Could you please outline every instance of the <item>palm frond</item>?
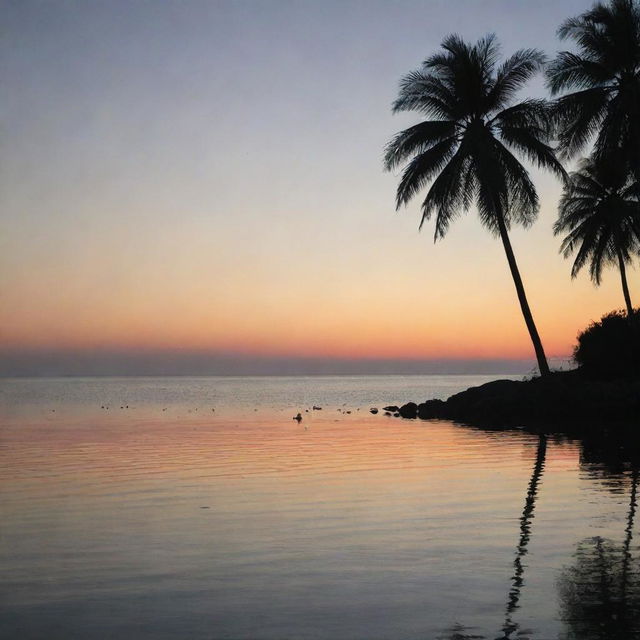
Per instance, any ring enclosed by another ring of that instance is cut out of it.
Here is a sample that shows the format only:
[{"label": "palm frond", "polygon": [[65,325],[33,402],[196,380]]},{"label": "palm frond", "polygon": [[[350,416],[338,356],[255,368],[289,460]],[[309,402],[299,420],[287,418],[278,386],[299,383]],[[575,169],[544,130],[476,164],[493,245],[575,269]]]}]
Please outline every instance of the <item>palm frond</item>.
[{"label": "palm frond", "polygon": [[553,96],[568,89],[585,89],[603,85],[612,81],[615,77],[614,73],[597,62],[568,51],[563,51],[558,53],[556,58],[547,67],[546,71],[547,83]]},{"label": "palm frond", "polygon": [[606,114],[608,99],[608,89],[597,87],[569,94],[558,99],[552,104],[550,113],[552,122],[557,133],[561,157],[569,159],[576,155],[599,131]]},{"label": "palm frond", "polygon": [[411,160],[404,170],[397,190],[396,201],[396,209],[409,202],[413,196],[425,186],[444,167],[455,152],[455,139],[447,138],[416,156]]},{"label": "palm frond", "polygon": [[578,52],[561,51],[547,68],[547,83],[553,94],[572,91],[557,101],[555,122],[560,147],[564,157],[569,158],[581,150],[595,137],[596,156],[613,158],[613,152],[619,152],[615,160],[629,163],[640,178],[640,62],[640,3],[636,0],[610,0],[606,3],[598,2],[589,10],[564,22],[559,31],[560,38],[572,40],[577,45]]},{"label": "palm frond", "polygon": [[421,229],[425,221],[429,220],[434,211],[436,212],[436,227],[434,237],[434,241],[444,236],[452,220],[469,206],[468,194],[464,188],[467,184],[466,173],[468,169],[469,157],[464,146],[462,145],[433,182],[422,205],[422,216],[420,224]]},{"label": "palm frond", "polygon": [[453,138],[456,131],[456,123],[451,121],[425,121],[401,131],[386,145],[385,150],[384,162],[386,170],[392,170],[412,155],[421,154],[434,145],[448,138]]},{"label": "palm frond", "polygon": [[402,111],[419,111],[430,117],[441,119],[450,119],[454,117],[457,101],[450,87],[440,78],[433,74],[420,70],[415,70],[405,75],[401,80],[398,98],[394,102],[391,110],[395,113]]},{"label": "palm frond", "polygon": [[571,274],[575,278],[582,268],[588,265],[590,277],[596,285],[600,284],[604,267],[617,264],[619,254],[626,262],[640,250],[640,210],[637,183],[623,163],[612,163],[592,158],[581,161],[578,170],[570,175],[559,204],[559,216],[554,226],[554,235],[566,234],[559,248],[565,259],[575,253]]},{"label": "palm frond", "polygon": [[505,107],[514,96],[545,62],[545,56],[541,51],[534,49],[523,49],[518,51],[509,58],[498,68],[493,86],[487,97],[487,109],[497,109]]},{"label": "palm frond", "polygon": [[551,134],[548,117],[549,111],[547,104],[543,101],[537,100],[528,100],[498,113],[493,120],[499,132],[501,138],[506,145],[525,157],[539,167],[552,171],[563,181],[567,179],[566,171],[555,155],[555,150],[547,143]]}]

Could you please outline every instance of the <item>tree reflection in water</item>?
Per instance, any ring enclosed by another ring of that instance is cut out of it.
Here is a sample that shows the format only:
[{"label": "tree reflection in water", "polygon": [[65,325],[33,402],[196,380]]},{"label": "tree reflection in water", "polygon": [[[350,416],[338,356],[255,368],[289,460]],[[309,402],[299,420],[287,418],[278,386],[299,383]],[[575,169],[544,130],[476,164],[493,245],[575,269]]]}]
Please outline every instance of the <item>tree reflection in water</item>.
[{"label": "tree reflection in water", "polygon": [[[559,636],[560,640],[640,640],[640,564],[632,556],[633,531],[638,502],[638,486],[640,479],[640,466],[635,456],[629,458],[618,449],[614,452],[583,443],[582,463],[592,463],[596,456],[598,465],[588,471],[616,494],[629,490],[629,503],[625,525],[623,542],[619,543],[600,537],[585,539],[577,547],[574,564],[561,572],[558,582],[561,613],[561,619],[565,627]],[[530,541],[535,507],[546,458],[547,438],[541,435],[520,521],[520,535],[513,564],[514,569],[505,611],[505,619],[501,633],[495,640],[525,640],[531,635],[514,621],[514,615],[519,607],[526,565],[523,561]],[[456,625],[439,637],[443,640],[486,640],[487,636],[474,634],[472,627]],[[631,472],[627,471],[630,460]]]},{"label": "tree reflection in water", "polygon": [[536,458],[528,488],[525,504],[520,520],[520,536],[513,565],[515,570],[512,579],[512,586],[509,592],[502,638],[507,639],[518,629],[518,625],[513,620],[513,614],[519,607],[519,603],[522,587],[524,583],[524,568],[523,559],[528,550],[528,545],[531,535],[531,528],[539,485],[544,468],[547,448],[547,439],[546,435],[540,435],[537,450]]},{"label": "tree reflection in water", "polygon": [[559,580],[559,590],[562,618],[567,628],[562,638],[566,640],[627,640],[640,637],[640,574],[637,560],[633,560],[631,553],[634,521],[637,507],[637,493],[639,472],[636,466],[631,473],[630,499],[623,544],[619,544],[601,537],[588,538],[578,545],[574,565],[564,570]]},{"label": "tree reflection in water", "polygon": [[[505,615],[505,619],[502,629],[502,634],[495,640],[509,640],[515,632],[520,640],[527,640],[526,632],[519,630],[519,626],[513,619],[513,615],[518,608],[524,581],[525,565],[522,560],[528,551],[528,546],[531,536],[532,524],[538,491],[544,468],[547,449],[547,435],[540,434],[538,442],[536,457],[528,487],[523,510],[520,520],[520,534],[513,565],[514,572],[511,581],[511,587],[508,594]],[[472,640],[485,638],[485,636],[465,634],[470,628],[457,625],[449,629],[446,636],[441,636],[442,640]]]},{"label": "tree reflection in water", "polygon": [[470,627],[466,627],[458,623],[445,632],[447,635],[439,636],[437,640],[486,640],[485,636],[468,633],[471,629]]}]

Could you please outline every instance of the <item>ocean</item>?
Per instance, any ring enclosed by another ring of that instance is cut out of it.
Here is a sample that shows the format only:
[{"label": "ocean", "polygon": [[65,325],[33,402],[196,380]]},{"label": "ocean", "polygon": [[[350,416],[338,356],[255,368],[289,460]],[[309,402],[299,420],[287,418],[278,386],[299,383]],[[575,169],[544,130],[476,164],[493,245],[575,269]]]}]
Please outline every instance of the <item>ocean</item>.
[{"label": "ocean", "polygon": [[513,430],[480,429],[447,421],[406,420],[369,412],[371,408],[448,396],[497,376],[326,376],[322,377],[79,378],[0,379],[0,564],[3,574],[0,605],[0,637],[25,639],[182,638],[225,640],[507,638],[536,640],[640,637],[640,586],[635,519],[638,466],[624,444]]}]

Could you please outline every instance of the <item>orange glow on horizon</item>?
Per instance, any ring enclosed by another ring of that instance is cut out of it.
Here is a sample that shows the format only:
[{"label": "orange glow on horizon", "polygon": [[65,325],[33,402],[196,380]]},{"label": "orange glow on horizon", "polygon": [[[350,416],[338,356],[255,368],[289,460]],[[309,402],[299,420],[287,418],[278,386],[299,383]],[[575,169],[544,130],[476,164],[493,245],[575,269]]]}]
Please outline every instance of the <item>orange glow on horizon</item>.
[{"label": "orange glow on horizon", "polygon": [[[433,218],[418,232],[425,189],[399,212],[394,198],[403,169],[383,171],[384,146],[394,134],[423,119],[421,113],[391,113],[400,77],[438,49],[444,35],[454,29],[473,40],[483,33],[497,32],[506,56],[525,46],[551,53],[559,46],[555,30],[572,12],[557,1],[542,11],[532,3],[482,3],[482,10],[460,12],[457,3],[434,3],[435,19],[425,20],[425,3],[350,3],[349,12],[339,3],[273,3],[273,10],[245,11],[240,4],[224,0],[206,3],[132,3],[126,29],[120,28],[124,13],[113,3],[80,3],[45,20],[49,3],[8,3],[4,66],[3,149],[0,273],[0,349],[20,370],[20,351],[64,351],[103,352],[194,352],[252,357],[378,359],[534,359],[501,241],[485,229],[474,207],[456,217],[444,239],[435,243]],[[548,358],[570,355],[578,332],[605,313],[624,306],[618,272],[607,266],[601,288],[593,287],[586,269],[572,282],[570,261],[558,254],[562,239],[552,234],[563,186],[557,177],[522,158],[539,195],[540,211],[535,223],[525,230],[514,223],[509,233],[534,318]],[[637,258],[627,272],[633,303],[640,303],[640,271]],[[523,88],[523,97],[549,98],[541,75]],[[577,0],[587,9],[593,0]]]},{"label": "orange glow on horizon", "polygon": [[[43,255],[32,256],[33,265],[3,284],[0,345],[4,349],[207,352],[262,357],[294,357],[368,359],[533,359],[533,352],[499,243],[482,231],[474,218],[464,219],[445,241],[432,246],[406,221],[405,246],[388,260],[381,261],[376,232],[359,254],[335,253],[332,238],[310,252],[298,245],[259,256],[211,239],[202,234],[189,235],[180,228],[161,237],[171,262],[139,262],[137,256],[118,253],[117,238],[102,241],[92,252],[58,263]],[[602,287],[594,288],[584,273],[573,282],[568,275],[569,264],[558,255],[542,223],[529,231],[514,230],[513,238],[531,307],[548,357],[565,357],[571,354],[577,333],[604,313],[623,306],[616,270],[608,270]],[[629,269],[631,293],[640,288],[637,270]],[[384,218],[390,231],[398,220]]]}]

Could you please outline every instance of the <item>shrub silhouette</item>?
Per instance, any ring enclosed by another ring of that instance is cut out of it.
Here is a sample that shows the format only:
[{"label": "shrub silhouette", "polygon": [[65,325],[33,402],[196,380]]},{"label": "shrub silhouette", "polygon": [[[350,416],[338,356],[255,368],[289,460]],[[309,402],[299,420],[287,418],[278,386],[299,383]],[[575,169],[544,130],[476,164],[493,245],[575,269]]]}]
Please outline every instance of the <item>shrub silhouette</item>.
[{"label": "shrub silhouette", "polygon": [[640,309],[635,309],[630,317],[623,311],[613,311],[603,316],[598,322],[594,322],[578,335],[578,344],[574,351],[574,358],[577,363],[589,375],[600,378],[640,377]]}]

